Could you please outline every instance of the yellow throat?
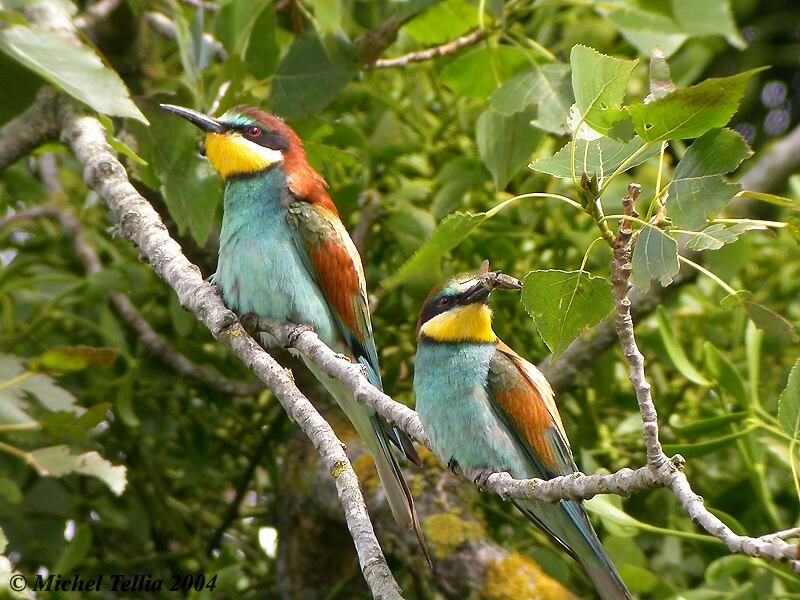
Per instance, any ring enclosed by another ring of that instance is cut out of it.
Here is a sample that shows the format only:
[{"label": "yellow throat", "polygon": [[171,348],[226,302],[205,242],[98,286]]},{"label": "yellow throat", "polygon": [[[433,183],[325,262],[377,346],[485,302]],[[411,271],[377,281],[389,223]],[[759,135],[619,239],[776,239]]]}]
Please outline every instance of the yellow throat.
[{"label": "yellow throat", "polygon": [[267,148],[248,140],[238,133],[219,134],[215,133],[208,133],[205,143],[206,156],[209,162],[223,180],[235,175],[244,175],[261,171],[273,164],[283,160],[283,154],[279,151]]},{"label": "yellow throat", "polygon": [[459,342],[490,343],[498,341],[491,327],[492,317],[492,311],[485,303],[474,303],[445,312],[430,319],[420,328],[420,333],[435,341],[455,343]]}]

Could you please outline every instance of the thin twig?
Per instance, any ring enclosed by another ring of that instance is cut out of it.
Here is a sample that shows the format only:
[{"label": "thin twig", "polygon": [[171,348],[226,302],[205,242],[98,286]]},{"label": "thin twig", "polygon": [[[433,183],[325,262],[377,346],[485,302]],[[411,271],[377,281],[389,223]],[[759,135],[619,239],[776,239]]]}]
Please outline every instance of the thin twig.
[{"label": "thin twig", "polygon": [[454,54],[461,49],[479,43],[486,35],[486,30],[478,29],[472,32],[445,44],[424,50],[412,52],[396,58],[386,59],[379,59],[370,65],[365,66],[367,69],[404,68],[413,63],[425,62],[440,57]]},{"label": "thin twig", "polygon": [[379,193],[373,190],[368,190],[364,195],[361,212],[356,226],[351,233],[351,237],[357,249],[362,257],[366,256],[366,252],[373,224],[376,222],[383,212],[381,200]]}]

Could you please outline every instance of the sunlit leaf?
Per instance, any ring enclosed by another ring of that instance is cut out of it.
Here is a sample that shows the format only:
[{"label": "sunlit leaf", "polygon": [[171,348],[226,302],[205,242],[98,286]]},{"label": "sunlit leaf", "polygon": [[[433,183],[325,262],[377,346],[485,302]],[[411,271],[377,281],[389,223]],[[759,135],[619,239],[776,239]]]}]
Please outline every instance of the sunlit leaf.
[{"label": "sunlit leaf", "polygon": [[632,260],[632,281],[635,287],[643,293],[649,291],[651,280],[656,279],[664,286],[669,285],[680,268],[678,260],[677,242],[659,229],[652,227],[644,227],[640,232],[635,243]]},{"label": "sunlit leaf", "polygon": [[121,495],[127,483],[125,466],[115,466],[95,452],[89,452],[81,454],[74,454],[65,444],[36,450],[31,453],[36,462],[47,471],[50,476],[59,477],[71,473],[76,473],[97,478],[104,482],[116,495]]},{"label": "sunlit leaf", "polygon": [[29,368],[33,370],[55,371],[64,372],[79,371],[94,365],[104,369],[112,366],[119,353],[117,349],[85,346],[63,346],[50,349],[37,358],[29,361]]},{"label": "sunlit leaf", "polygon": [[767,230],[768,228],[762,224],[749,222],[742,222],[729,225],[720,223],[714,224],[699,232],[687,242],[686,247],[694,251],[717,250],[723,247],[723,245],[733,243],[737,241],[740,235],[748,231],[755,230]]},{"label": "sunlit leaf", "polygon": [[613,58],[600,53],[593,49],[580,45],[572,47],[570,58],[572,73],[572,84],[577,106],[583,120],[593,129],[607,136],[629,138],[633,133],[622,125],[628,120],[628,115],[621,109],[630,76],[639,61]]},{"label": "sunlit leaf", "polygon": [[129,117],[147,124],[147,120],[130,98],[126,87],[116,72],[105,66],[99,56],[86,46],[77,46],[66,40],[60,34],[33,27],[17,26],[0,31],[0,49],[4,52],[68,94],[100,113],[112,116]]},{"label": "sunlit leaf", "polygon": [[404,31],[421,44],[428,45],[436,45],[449,42],[458,37],[477,27],[479,23],[479,14],[477,5],[469,3],[465,0],[446,0],[433,6],[407,23],[404,27]]},{"label": "sunlit leaf", "polygon": [[531,272],[525,277],[522,295],[522,301],[527,311],[536,322],[539,333],[552,352],[551,362],[555,361],[567,347],[584,329],[594,326],[607,316],[614,306],[614,301],[611,294],[611,284],[604,278],[596,277],[585,271],[544,270]]},{"label": "sunlit leaf", "polygon": [[519,73],[530,65],[530,59],[524,51],[510,46],[500,46],[476,49],[459,56],[443,68],[439,77],[442,83],[458,94],[479,99],[485,99],[496,89]]},{"label": "sunlit leaf", "polygon": [[519,74],[505,83],[490,96],[490,105],[499,113],[510,115],[530,107],[537,107],[538,109],[533,125],[538,128],[554,133],[565,133],[568,114],[573,101],[569,66],[562,64],[547,64]]},{"label": "sunlit leaf", "polygon": [[643,139],[649,141],[675,140],[699,137],[712,129],[725,126],[738,109],[739,101],[745,92],[748,81],[760,68],[729,77],[721,78],[711,78],[691,87],[677,89],[663,98],[647,104],[639,104],[628,107],[636,133]]},{"label": "sunlit leaf", "polygon": [[[592,141],[580,140],[576,143],[575,154],[575,171],[578,177],[584,172],[591,176],[604,177],[611,175],[614,171],[644,146],[644,142],[639,137],[627,142],[621,142],[605,137]],[[534,161],[528,166],[533,170],[549,174],[557,177],[572,178],[571,164],[572,158],[571,141],[551,157]],[[633,168],[659,153],[659,146],[651,145],[629,163],[626,170]]]}]

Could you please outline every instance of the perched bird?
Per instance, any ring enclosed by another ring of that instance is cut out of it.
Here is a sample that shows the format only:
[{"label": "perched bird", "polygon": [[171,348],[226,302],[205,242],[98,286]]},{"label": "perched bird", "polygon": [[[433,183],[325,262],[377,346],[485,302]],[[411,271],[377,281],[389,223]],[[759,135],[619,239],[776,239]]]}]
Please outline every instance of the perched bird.
[{"label": "perched bird", "polygon": [[[217,269],[212,281],[221,288],[226,305],[240,316],[250,313],[279,322],[290,322],[312,326],[323,342],[364,366],[371,384],[382,389],[378,358],[372,331],[362,261],[327,191],[327,183],[308,163],[302,141],[294,131],[278,117],[241,105],[216,118],[180,106],[160,105],[166,110],[184,118],[205,132],[205,156],[225,183],[223,216]],[[373,455],[393,516],[401,526],[414,531],[425,551],[421,529],[411,494],[388,444],[392,440],[412,462],[421,463],[407,434],[392,427],[373,410],[358,403],[344,384],[324,374],[309,360],[303,359],[309,368],[335,398]]]},{"label": "perched bird", "polygon": [[[480,479],[492,472],[507,471],[516,479],[538,478],[547,479],[571,474],[577,470],[550,385],[540,371],[497,338],[492,328],[492,312],[489,306],[490,293],[497,288],[520,289],[521,283],[495,272],[455,277],[434,288],[423,304],[417,326],[418,337],[414,381],[417,411],[435,452],[450,468]],[[555,503],[516,499],[515,506],[557,545],[580,563],[603,600],[629,599],[629,594],[599,540],[580,502],[565,500]]]}]

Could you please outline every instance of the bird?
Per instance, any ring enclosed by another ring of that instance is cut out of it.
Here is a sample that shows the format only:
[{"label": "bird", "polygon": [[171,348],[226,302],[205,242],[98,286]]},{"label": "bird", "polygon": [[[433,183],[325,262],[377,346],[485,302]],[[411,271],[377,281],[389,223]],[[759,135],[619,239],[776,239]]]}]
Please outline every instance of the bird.
[{"label": "bird", "polygon": [[[302,140],[281,118],[254,107],[238,106],[216,118],[189,108],[163,103],[160,108],[183,118],[205,132],[205,157],[224,182],[224,201],[217,268],[210,280],[220,288],[226,306],[241,316],[253,314],[264,319],[310,326],[324,343],[363,367],[371,384],[382,390],[379,362],[373,335],[362,260],[342,221],[322,176],[308,163]],[[392,427],[371,408],[361,405],[341,382],[324,374],[314,363],[301,355],[306,365],[335,398],[372,455],[392,513],[399,525],[414,532],[430,564],[430,559],[412,496],[389,444],[394,443],[408,459],[418,465],[422,464],[407,433]]]},{"label": "bird", "polygon": [[[469,274],[455,276],[433,288],[422,305],[417,324],[417,347],[413,385],[416,397],[416,409],[433,451],[449,468],[485,484],[490,473],[507,472],[516,479],[549,479],[578,472],[550,384],[542,373],[497,337],[492,328],[493,315],[488,303],[493,289],[521,289],[520,281],[498,272],[489,272],[486,262],[477,275]],[[630,595],[591,525],[581,502],[562,500],[556,503],[533,500],[513,500],[515,506],[555,544],[580,564],[603,600],[630,599]]]}]

